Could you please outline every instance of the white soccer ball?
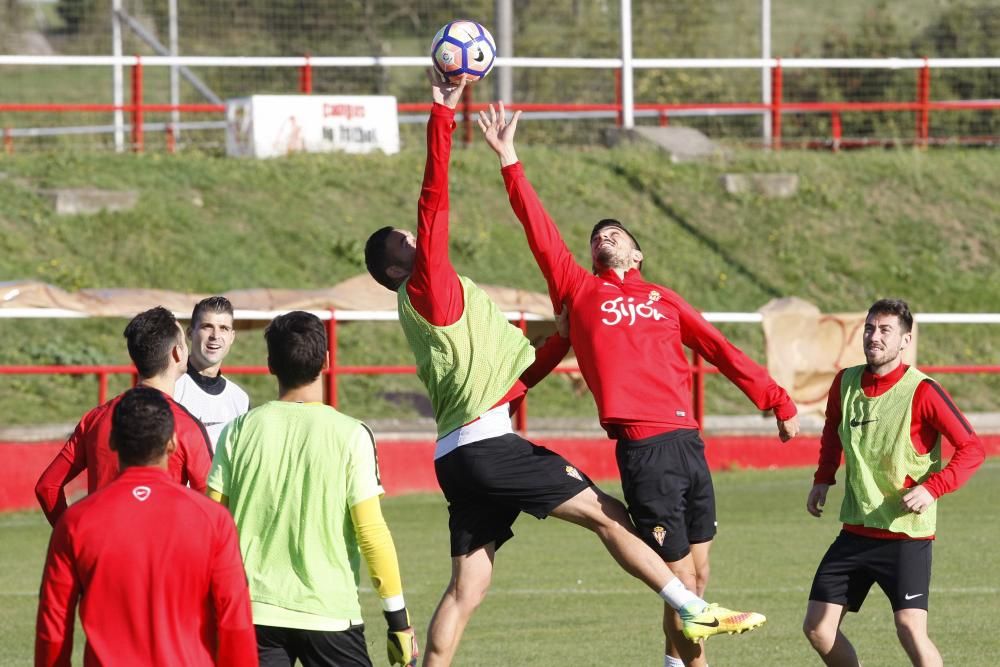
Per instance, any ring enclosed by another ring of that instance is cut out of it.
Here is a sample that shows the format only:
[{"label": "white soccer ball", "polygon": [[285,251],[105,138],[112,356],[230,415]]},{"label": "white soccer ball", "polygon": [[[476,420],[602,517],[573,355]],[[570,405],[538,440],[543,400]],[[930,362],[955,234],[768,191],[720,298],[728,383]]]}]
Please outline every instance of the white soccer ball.
[{"label": "white soccer ball", "polygon": [[496,54],[495,41],[487,29],[475,21],[462,19],[449,22],[438,31],[432,41],[431,54],[436,69],[447,80],[457,83],[464,78],[471,82],[478,81],[487,75],[494,65]]}]

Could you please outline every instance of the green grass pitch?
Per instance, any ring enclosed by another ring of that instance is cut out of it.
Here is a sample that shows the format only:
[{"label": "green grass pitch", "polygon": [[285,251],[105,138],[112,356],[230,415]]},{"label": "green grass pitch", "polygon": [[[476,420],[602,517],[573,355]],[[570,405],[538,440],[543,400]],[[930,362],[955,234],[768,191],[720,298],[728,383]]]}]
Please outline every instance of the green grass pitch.
[{"label": "green grass pitch", "polygon": [[[498,552],[492,589],[466,631],[456,665],[661,665],[660,600],[617,568],[595,538],[586,531],[552,519],[541,521],[523,515],[515,525],[515,538]],[[707,598],[735,608],[762,611],[769,623],[748,635],[714,637],[706,643],[712,665],[819,665],[800,630],[809,585],[816,565],[840,527],[836,519],[842,485],[833,487],[827,513],[820,521],[808,515],[803,507],[811,482],[811,470],[722,471],[715,476],[719,510],[719,534],[713,547],[712,572]],[[965,488],[942,500],[931,593],[931,634],[948,664],[987,667],[1000,662],[1000,638],[993,625],[1000,611],[1000,459],[989,460]],[[0,515],[0,665],[30,665],[38,586],[49,529],[39,512]],[[439,494],[421,494],[386,499],[385,510],[401,560],[406,596],[421,638],[450,573],[446,507]],[[850,614],[843,625],[867,667],[906,665],[907,661],[896,640],[889,605],[876,587],[859,615]],[[384,664],[384,624],[370,586],[363,578],[363,599],[370,652],[376,664]],[[75,665],[80,663],[82,639],[78,630]],[[617,493],[617,481],[601,485]]]}]

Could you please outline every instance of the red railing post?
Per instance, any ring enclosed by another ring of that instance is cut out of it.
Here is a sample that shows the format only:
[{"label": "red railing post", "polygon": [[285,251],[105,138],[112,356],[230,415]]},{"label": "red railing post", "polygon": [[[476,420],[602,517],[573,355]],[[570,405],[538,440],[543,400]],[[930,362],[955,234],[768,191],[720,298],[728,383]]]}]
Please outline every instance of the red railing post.
[{"label": "red railing post", "polygon": [[772,150],[781,150],[782,128],[782,102],[783,88],[781,60],[778,58],[775,65],[772,69],[772,75],[771,79],[772,85],[771,115],[772,133]]},{"label": "red railing post", "polygon": [[[515,430],[523,434],[527,431],[527,394],[525,394],[522,399],[515,413]],[[527,337],[527,322],[525,318],[525,313],[521,311],[518,325],[523,334]]]},{"label": "red railing post", "polygon": [[692,401],[694,413],[694,417],[697,421],[699,430],[703,429],[704,423],[705,398],[704,379],[704,363],[702,358],[695,350],[691,350],[693,367],[692,370],[693,379],[692,394]]},{"label": "red railing post", "polygon": [[102,405],[107,401],[108,385],[108,375],[106,371],[100,371],[98,374],[98,405]]},{"label": "red railing post", "polygon": [[132,70],[132,126],[133,150],[136,152],[143,152],[143,75],[141,57],[137,55],[136,62]]},{"label": "red railing post", "polygon": [[474,86],[468,84],[464,91],[462,100],[463,112],[463,119],[464,141],[465,145],[471,145],[473,141],[472,109],[473,97],[473,92]]},{"label": "red railing post", "polygon": [[928,143],[929,133],[930,97],[929,91],[930,87],[930,70],[928,60],[925,56],[924,61],[924,65],[919,71],[918,78],[917,93],[919,108],[917,116],[917,144],[925,147]]},{"label": "red railing post", "polygon": [[311,62],[311,56],[307,53],[305,56],[305,64],[300,68],[299,87],[300,92],[304,94],[312,94],[313,90],[313,72]]},{"label": "red railing post", "polygon": [[328,370],[326,388],[327,390],[326,403],[333,407],[337,407],[337,390],[336,363],[337,341],[337,326],[336,313],[334,309],[330,309],[330,318],[327,323],[328,351]]},{"label": "red railing post", "polygon": [[173,123],[168,123],[166,127],[166,141],[167,149],[169,154],[175,154],[176,150],[176,141],[174,125]]},{"label": "red railing post", "polygon": [[3,138],[4,150],[7,155],[13,154],[14,150],[12,129],[9,127],[4,127]]},{"label": "red railing post", "polygon": [[622,79],[622,73],[620,69],[615,69],[615,105],[617,109],[616,124],[617,127],[623,127],[623,102]]},{"label": "red railing post", "polygon": [[840,147],[842,136],[842,125],[840,112],[835,111],[831,113],[832,150],[837,153]]}]

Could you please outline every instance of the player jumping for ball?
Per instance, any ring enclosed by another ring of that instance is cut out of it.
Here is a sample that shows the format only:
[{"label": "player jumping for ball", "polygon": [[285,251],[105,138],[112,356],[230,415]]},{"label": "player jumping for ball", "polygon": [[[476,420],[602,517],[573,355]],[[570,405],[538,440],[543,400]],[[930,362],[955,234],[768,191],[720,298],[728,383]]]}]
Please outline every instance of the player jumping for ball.
[{"label": "player jumping for ball", "polygon": [[761,614],[733,612],[704,602],[671,573],[662,559],[635,534],[623,505],[597,488],[585,475],[560,456],[512,433],[510,408],[523,398],[528,385],[553,367],[560,356],[540,352],[540,360],[522,333],[507,321],[496,305],[471,281],[456,274],[448,255],[448,168],[456,107],[466,84],[438,84],[433,87],[434,103],[427,131],[428,153],[418,211],[418,235],[388,226],[373,233],[366,245],[366,266],[375,280],[397,294],[400,322],[417,361],[418,375],[429,392],[437,420],[436,476],[449,504],[452,564],[452,577],[433,617],[427,636],[425,665],[447,665],[453,660],[464,628],[490,586],[495,552],[512,534],[511,525],[522,510],[538,518],[552,516],[593,530],[622,568],[654,590],[685,619],[684,631],[690,638],[743,631],[765,622]]},{"label": "player jumping for ball", "polygon": [[[508,122],[502,101],[498,111],[481,112],[479,121],[486,140],[499,157],[511,205],[525,229],[531,249],[547,281],[552,301],[569,307],[571,341],[585,379],[597,405],[602,426],[617,441],[616,456],[629,512],[643,540],[686,586],[702,596],[708,581],[710,547],[716,531],[716,513],[712,481],[691,402],[691,374],[684,347],[691,347],[717,367],[762,410],[774,410],[781,440],[788,440],[799,432],[795,407],[785,391],[759,366],[733,345],[673,290],[646,281],[639,271],[644,257],[637,241],[618,220],[604,219],[595,224],[590,236],[591,269],[578,265],[527,179],[513,147],[519,111]],[[705,665],[703,648],[692,640],[683,611],[679,617],[669,605],[664,610],[664,629],[667,639],[665,665]],[[761,615],[730,620],[735,631],[743,631],[765,622]]]}]

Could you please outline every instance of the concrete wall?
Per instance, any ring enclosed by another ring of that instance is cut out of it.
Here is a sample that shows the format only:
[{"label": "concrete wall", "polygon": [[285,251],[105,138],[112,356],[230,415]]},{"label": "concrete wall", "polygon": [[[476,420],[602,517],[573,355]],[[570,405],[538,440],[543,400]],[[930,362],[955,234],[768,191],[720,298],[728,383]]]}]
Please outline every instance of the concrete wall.
[{"label": "concrete wall", "polygon": [[[818,456],[819,440],[818,436],[802,436],[787,444],[782,444],[774,437],[746,436],[717,436],[706,438],[706,450],[709,463],[713,470],[740,468],[802,467],[810,469],[803,472],[803,484],[808,485]],[[0,443],[0,511],[35,509],[39,506],[34,496],[34,486],[40,474],[61,448],[63,442],[17,443]],[[438,490],[432,459],[434,444],[431,440],[384,440],[378,444],[379,461],[383,484],[389,495]],[[596,481],[611,481],[617,485],[618,475],[614,455],[614,442],[604,439],[582,438],[539,438],[535,442],[561,454]],[[988,456],[1000,455],[1000,435],[982,435]],[[67,487],[71,500],[79,497],[86,492],[85,473]],[[945,442],[944,459],[951,458],[951,447]]]}]

